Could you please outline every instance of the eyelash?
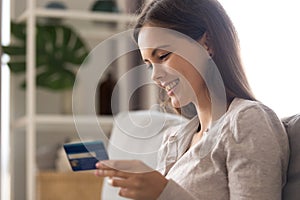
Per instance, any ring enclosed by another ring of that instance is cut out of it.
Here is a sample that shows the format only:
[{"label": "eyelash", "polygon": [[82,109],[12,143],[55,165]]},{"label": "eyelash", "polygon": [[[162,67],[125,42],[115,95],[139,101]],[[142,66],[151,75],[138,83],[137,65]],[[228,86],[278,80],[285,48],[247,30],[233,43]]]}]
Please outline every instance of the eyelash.
[{"label": "eyelash", "polygon": [[164,54],[161,56],[159,56],[159,59],[162,60],[166,59],[172,52],[167,52],[169,53]]},{"label": "eyelash", "polygon": [[[164,54],[161,56],[159,56],[159,59],[162,60],[166,59],[172,52],[167,52],[169,53]],[[147,64],[146,68],[150,70],[153,68],[152,64],[150,63],[148,64]]]}]

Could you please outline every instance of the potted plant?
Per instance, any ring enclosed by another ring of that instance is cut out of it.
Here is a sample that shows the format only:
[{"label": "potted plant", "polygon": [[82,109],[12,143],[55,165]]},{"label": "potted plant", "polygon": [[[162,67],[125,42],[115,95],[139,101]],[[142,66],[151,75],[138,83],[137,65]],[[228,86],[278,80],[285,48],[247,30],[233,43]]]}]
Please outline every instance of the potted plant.
[{"label": "potted plant", "polygon": [[[88,49],[83,41],[76,33],[73,29],[65,25],[59,24],[58,25],[37,23],[36,28],[36,85],[43,88],[56,91],[71,89],[75,81],[76,73],[76,68],[81,65],[88,54]],[[11,30],[13,42],[10,46],[3,46],[3,52],[11,56],[8,65],[12,73],[19,74],[24,74],[26,70],[26,25],[23,23],[17,23],[11,22]],[[24,89],[26,85],[25,79],[21,85]]]}]

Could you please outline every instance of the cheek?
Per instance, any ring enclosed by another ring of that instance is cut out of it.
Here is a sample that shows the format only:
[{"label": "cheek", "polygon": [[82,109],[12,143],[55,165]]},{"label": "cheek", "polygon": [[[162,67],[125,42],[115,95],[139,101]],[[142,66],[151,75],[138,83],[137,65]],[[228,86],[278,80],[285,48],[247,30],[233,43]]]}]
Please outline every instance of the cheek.
[{"label": "cheek", "polygon": [[179,57],[174,57],[174,58],[167,60],[169,61],[165,64],[169,67],[167,68],[168,74],[172,74],[175,76],[180,77],[182,83],[180,93],[190,93],[189,97],[190,95],[194,96],[195,94],[193,93],[197,93],[205,86],[204,81],[200,73],[195,67],[185,60]]},{"label": "cheek", "polygon": [[201,74],[200,76],[199,72],[195,72],[193,75],[192,73],[189,79],[189,82],[193,88],[194,89],[199,89],[203,88],[205,84],[204,83],[204,79],[203,81]]},{"label": "cheek", "polygon": [[184,63],[181,65],[184,66],[180,69],[178,69],[178,72],[180,72],[180,76],[183,80],[189,87],[189,89],[195,89],[199,87],[199,85],[202,85],[203,81],[203,79],[199,72],[191,65]]},{"label": "cheek", "polygon": [[184,77],[187,78],[187,74],[186,68],[187,70],[187,66],[186,61],[185,63],[183,59],[178,58],[178,56],[173,56],[175,57],[171,58],[165,63],[167,67],[167,71],[171,74],[173,74],[180,77]]},{"label": "cheek", "polygon": [[189,66],[190,68],[182,73],[182,78],[181,76],[182,84],[180,90],[181,95],[180,93],[181,99],[184,101],[187,97],[189,101],[190,100],[198,97],[199,95],[202,96],[204,91],[205,91],[206,85],[202,77],[198,71],[191,66]]}]

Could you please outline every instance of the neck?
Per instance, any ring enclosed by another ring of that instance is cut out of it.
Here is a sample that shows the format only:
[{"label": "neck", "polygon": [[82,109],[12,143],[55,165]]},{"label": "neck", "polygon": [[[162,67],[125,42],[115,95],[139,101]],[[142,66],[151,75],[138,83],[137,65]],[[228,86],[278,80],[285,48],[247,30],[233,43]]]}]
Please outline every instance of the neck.
[{"label": "neck", "polygon": [[197,115],[201,125],[201,129],[200,129],[199,133],[202,133],[208,129],[212,121],[211,106],[211,104],[209,102],[205,105],[195,105],[197,110]]},{"label": "neck", "polygon": [[[194,135],[191,141],[190,146],[191,147],[199,141],[202,137],[204,133],[208,128],[212,120],[211,110],[211,106],[206,106],[195,105],[195,106],[197,110],[197,115],[199,119],[201,125],[201,129],[197,132]],[[210,105],[210,103],[208,104]]]}]

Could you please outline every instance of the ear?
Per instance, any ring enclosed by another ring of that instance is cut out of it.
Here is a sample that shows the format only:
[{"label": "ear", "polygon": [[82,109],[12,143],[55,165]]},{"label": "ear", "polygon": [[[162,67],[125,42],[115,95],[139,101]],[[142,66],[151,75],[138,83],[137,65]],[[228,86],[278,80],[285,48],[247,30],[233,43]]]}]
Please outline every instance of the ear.
[{"label": "ear", "polygon": [[211,47],[210,42],[210,38],[207,32],[206,31],[203,35],[198,41],[207,51],[211,57],[212,57],[214,53],[212,48]]}]

